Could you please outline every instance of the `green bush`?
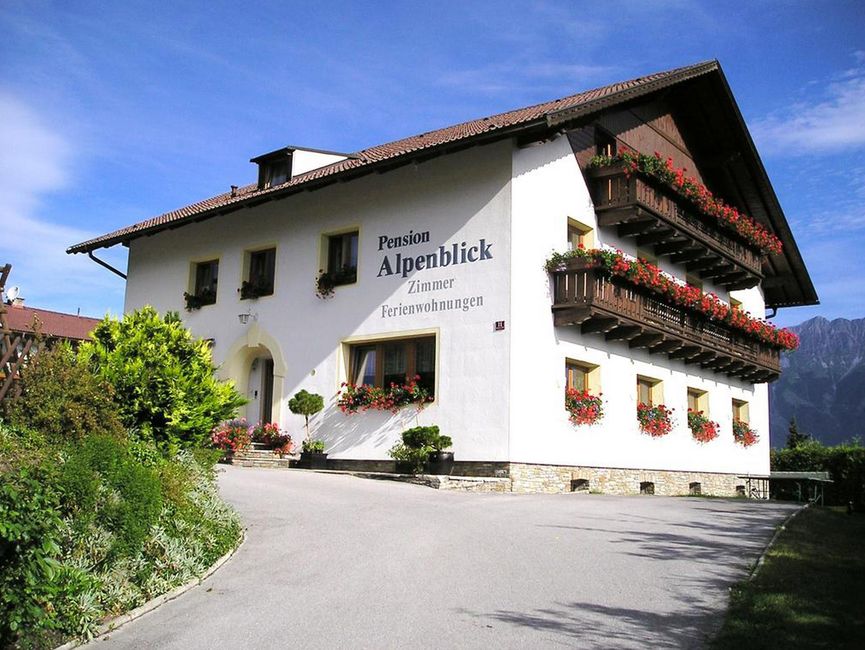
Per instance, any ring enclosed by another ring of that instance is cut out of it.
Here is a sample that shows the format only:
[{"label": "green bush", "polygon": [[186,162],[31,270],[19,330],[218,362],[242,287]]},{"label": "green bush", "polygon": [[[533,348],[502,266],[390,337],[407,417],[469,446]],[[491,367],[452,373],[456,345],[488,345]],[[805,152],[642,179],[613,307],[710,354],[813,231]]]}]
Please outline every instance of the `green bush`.
[{"label": "green bush", "polygon": [[439,427],[435,425],[430,426],[420,426],[405,430],[401,435],[401,442],[395,444],[388,452],[391,457],[398,462],[407,464],[410,472],[416,474],[422,472],[431,452],[444,450],[452,446],[451,437],[439,434]]},{"label": "green bush", "polygon": [[827,505],[843,505],[852,500],[858,509],[865,506],[865,448],[858,442],[829,447],[813,440],[798,443],[795,448],[776,449],[771,451],[771,470],[776,471],[829,471],[833,482],[825,485],[824,496]]},{"label": "green bush", "polygon": [[165,451],[206,445],[211,430],[221,421],[230,418],[244,401],[231,384],[216,379],[208,343],[202,340],[194,339],[175,313],[168,313],[162,319],[152,307],[145,307],[118,320],[105,318],[93,332],[93,341],[82,344],[79,350],[79,359],[100,378],[114,386],[114,402],[124,424],[141,439],[152,441]]},{"label": "green bush", "polygon": [[56,441],[67,439],[80,439],[93,431],[118,436],[125,435],[112,400],[113,391],[111,386],[100,380],[80,364],[70,346],[64,343],[50,350],[42,350],[22,372],[22,393],[20,398],[11,402],[8,408],[10,418],[16,425],[36,430]]},{"label": "green bush", "polygon": [[27,468],[0,474],[0,648],[10,646],[20,632],[32,629],[55,629],[58,624],[53,608],[48,606],[58,597],[59,587],[55,578],[60,565],[56,558],[59,554],[63,523],[57,512],[58,496],[39,468]]},{"label": "green bush", "polygon": [[112,554],[127,555],[136,552],[160,514],[162,503],[162,489],[158,472],[139,463],[126,442],[102,436],[86,438],[80,445],[71,448],[69,456],[60,471],[59,487],[65,497],[64,503],[77,531],[83,530],[95,520],[114,536]]},{"label": "green bush", "polygon": [[71,635],[91,637],[102,618],[122,613],[203,573],[213,562],[236,545],[242,532],[237,515],[218,496],[212,454],[183,451],[169,458],[142,442],[130,443],[104,436],[93,436],[61,447],[29,432],[14,430],[0,422],[0,566],[0,647],[55,647]]}]

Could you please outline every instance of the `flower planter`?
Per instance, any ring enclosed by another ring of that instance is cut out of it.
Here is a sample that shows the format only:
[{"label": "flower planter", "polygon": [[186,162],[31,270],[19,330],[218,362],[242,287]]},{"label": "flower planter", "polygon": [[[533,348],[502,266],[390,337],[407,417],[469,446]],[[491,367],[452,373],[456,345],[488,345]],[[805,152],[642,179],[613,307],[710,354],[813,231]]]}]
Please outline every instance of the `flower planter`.
[{"label": "flower planter", "polygon": [[429,474],[440,475],[450,475],[453,469],[454,463],[454,452],[434,451],[428,455],[427,470]]},{"label": "flower planter", "polygon": [[310,469],[323,470],[327,469],[327,453],[311,452],[301,452],[299,464],[301,468]]}]

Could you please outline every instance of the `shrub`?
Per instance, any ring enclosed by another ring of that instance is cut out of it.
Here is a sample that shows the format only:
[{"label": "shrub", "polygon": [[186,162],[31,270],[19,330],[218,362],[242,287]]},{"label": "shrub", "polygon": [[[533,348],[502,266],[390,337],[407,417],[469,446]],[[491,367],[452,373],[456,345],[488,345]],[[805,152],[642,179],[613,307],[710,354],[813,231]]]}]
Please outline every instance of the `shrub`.
[{"label": "shrub", "polygon": [[164,450],[204,445],[218,421],[229,418],[244,401],[231,384],[216,380],[208,343],[193,338],[176,313],[168,313],[162,319],[152,307],[144,307],[117,320],[106,317],[93,332],[94,341],[82,343],[78,357],[101,379],[114,387],[114,401],[124,425],[137,430],[137,435],[145,440],[151,440]]},{"label": "shrub", "polygon": [[401,442],[396,443],[388,452],[391,457],[398,462],[408,463],[410,473],[418,473],[422,472],[431,452],[444,450],[452,447],[452,439],[448,436],[440,434],[438,425],[412,427],[401,433]]},{"label": "shrub", "polygon": [[112,399],[113,390],[111,386],[100,380],[78,361],[71,347],[64,342],[49,350],[41,351],[22,372],[22,395],[9,406],[10,419],[17,425],[37,430],[56,441],[66,439],[79,439],[92,431],[120,437],[125,434]]},{"label": "shrub", "polygon": [[865,447],[857,442],[828,447],[814,440],[801,442],[796,448],[771,450],[771,470],[776,471],[829,471],[833,482],[825,485],[824,496],[827,505],[843,505],[852,500],[858,509],[865,507]]},{"label": "shrub", "polygon": [[65,511],[73,518],[75,530],[85,530],[94,520],[114,535],[112,554],[129,555],[140,546],[158,516],[162,506],[162,490],[158,472],[139,463],[125,442],[101,436],[86,438],[80,445],[71,449],[69,457],[60,471],[59,488],[64,496]]}]

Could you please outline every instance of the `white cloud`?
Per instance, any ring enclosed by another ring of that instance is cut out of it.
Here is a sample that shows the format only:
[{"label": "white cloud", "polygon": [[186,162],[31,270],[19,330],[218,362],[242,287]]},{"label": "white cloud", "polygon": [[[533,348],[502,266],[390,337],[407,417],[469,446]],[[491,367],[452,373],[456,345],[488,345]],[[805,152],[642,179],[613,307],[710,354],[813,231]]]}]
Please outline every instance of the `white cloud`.
[{"label": "white cloud", "polygon": [[11,263],[13,268],[9,283],[20,287],[29,306],[73,312],[80,307],[83,314],[101,315],[108,309],[120,310],[124,283],[83,256],[69,256],[64,252],[70,244],[91,238],[95,233],[60,224],[44,215],[50,195],[69,188],[74,181],[73,173],[75,162],[74,145],[56,129],[48,125],[46,119],[23,102],[8,94],[0,94],[0,264]]},{"label": "white cloud", "polygon": [[774,114],[754,123],[752,131],[761,151],[770,154],[798,155],[813,154],[830,154],[862,148],[865,144],[865,68],[859,67],[842,73],[832,81],[825,84],[825,88],[814,101],[796,103],[785,110]]}]

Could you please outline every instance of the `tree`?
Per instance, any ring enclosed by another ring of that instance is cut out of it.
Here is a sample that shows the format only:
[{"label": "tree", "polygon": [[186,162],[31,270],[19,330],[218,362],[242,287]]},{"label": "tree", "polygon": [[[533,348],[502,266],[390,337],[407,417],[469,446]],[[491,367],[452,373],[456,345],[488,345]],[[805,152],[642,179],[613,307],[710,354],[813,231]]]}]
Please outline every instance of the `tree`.
[{"label": "tree", "polygon": [[794,415],[791,419],[788,431],[789,431],[786,445],[788,449],[795,449],[811,439],[810,435],[806,433],[798,431],[796,420]]},{"label": "tree", "polygon": [[316,394],[312,394],[302,389],[289,400],[288,406],[292,413],[305,416],[306,439],[310,440],[309,429],[309,417],[321,411],[324,407],[323,396]]},{"label": "tree", "polygon": [[79,440],[89,434],[99,433],[122,438],[124,430],[117,413],[117,407],[112,400],[113,388],[106,382],[98,378],[79,362],[70,345],[64,342],[49,350],[43,350],[35,356],[22,372],[22,392],[20,398],[11,402],[7,410],[13,423],[41,432],[55,442],[70,439]]},{"label": "tree", "polygon": [[147,306],[118,320],[106,317],[93,332],[93,341],[83,343],[79,349],[79,359],[102,380],[114,386],[114,400],[123,423],[142,439],[153,441],[165,451],[172,451],[179,447],[203,446],[207,442],[210,432],[217,423],[232,416],[245,401],[231,383],[217,380],[208,343],[194,338],[183,325],[177,312],[169,312],[162,319],[152,307]]}]

